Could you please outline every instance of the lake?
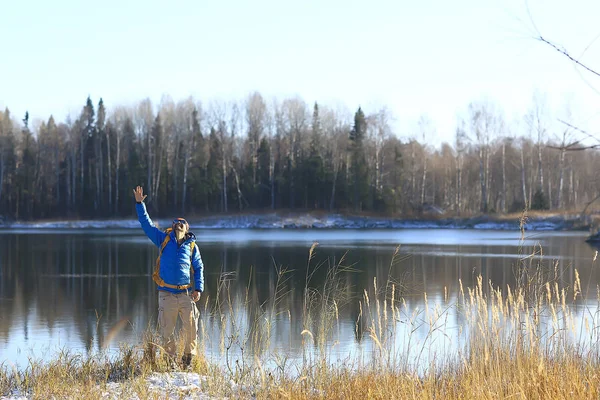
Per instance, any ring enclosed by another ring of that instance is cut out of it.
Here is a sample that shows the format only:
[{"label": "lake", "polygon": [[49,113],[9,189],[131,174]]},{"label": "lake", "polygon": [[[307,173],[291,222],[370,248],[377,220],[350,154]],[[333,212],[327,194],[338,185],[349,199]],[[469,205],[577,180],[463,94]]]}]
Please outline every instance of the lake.
[{"label": "lake", "polygon": [[[494,287],[515,286],[518,265],[541,262],[559,274],[561,282],[572,285],[577,270],[582,282],[582,291],[586,298],[577,304],[583,309],[596,305],[596,286],[600,280],[593,261],[595,249],[585,242],[585,232],[526,232],[524,240],[517,231],[418,229],[397,230],[209,230],[195,231],[205,267],[205,293],[198,304],[202,312],[201,348],[211,360],[224,363],[225,355],[238,357],[244,346],[230,337],[233,324],[223,325],[222,314],[234,314],[240,331],[247,331],[258,306],[271,317],[269,349],[290,359],[303,358],[303,329],[310,328],[302,319],[305,287],[310,287],[316,306],[335,291],[335,326],[325,339],[338,360],[367,357],[374,347],[357,318],[363,310],[359,304],[366,290],[375,299],[374,278],[380,290],[394,281],[396,299],[401,297],[407,306],[417,314],[437,305],[440,309],[456,300],[460,290],[459,280],[465,288],[474,285],[479,274]],[[157,318],[157,292],[150,275],[158,251],[139,229],[24,230],[0,230],[0,362],[7,366],[26,367],[29,357],[46,360],[65,349],[86,354],[115,351],[121,343],[138,343],[142,334]],[[426,317],[418,326],[410,327],[411,316],[398,316],[398,323],[413,334],[410,344],[398,342],[399,347],[432,341],[427,352],[445,353],[460,344],[457,330],[461,317],[457,311],[447,311],[437,340],[431,336]],[[309,263],[309,250],[314,241],[319,243]],[[217,297],[222,307],[221,314],[214,311]],[[334,281],[327,273],[338,265]]]}]

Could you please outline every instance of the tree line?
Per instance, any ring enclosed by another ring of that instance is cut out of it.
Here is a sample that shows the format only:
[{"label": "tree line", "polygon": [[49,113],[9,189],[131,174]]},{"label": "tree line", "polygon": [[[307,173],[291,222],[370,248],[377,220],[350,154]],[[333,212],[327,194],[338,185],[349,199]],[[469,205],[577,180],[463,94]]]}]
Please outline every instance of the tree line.
[{"label": "tree line", "polygon": [[147,98],[132,106],[107,107],[101,98],[96,105],[89,96],[77,118],[58,122],[52,116],[34,126],[27,113],[21,118],[13,116],[8,108],[0,112],[0,216],[6,219],[26,220],[63,217],[72,218],[108,218],[132,215],[131,188],[141,184],[148,195],[148,207],[157,215],[247,212],[270,210],[313,210],[384,213],[391,215],[418,215],[435,207],[453,215],[519,211],[525,208],[542,209],[574,209],[583,207],[597,196],[597,174],[600,158],[594,151],[570,151],[580,147],[573,144],[576,132],[569,125],[556,125],[538,101],[521,120],[509,124],[494,105],[484,101],[470,103],[464,119],[457,123],[453,142],[434,147],[435,129],[430,119],[422,117],[414,131],[403,140],[392,128],[392,116],[386,107],[366,114],[360,107],[355,111],[307,103],[299,97],[268,101],[257,91],[241,101],[199,103],[191,97],[177,102],[165,95],[157,106]]}]

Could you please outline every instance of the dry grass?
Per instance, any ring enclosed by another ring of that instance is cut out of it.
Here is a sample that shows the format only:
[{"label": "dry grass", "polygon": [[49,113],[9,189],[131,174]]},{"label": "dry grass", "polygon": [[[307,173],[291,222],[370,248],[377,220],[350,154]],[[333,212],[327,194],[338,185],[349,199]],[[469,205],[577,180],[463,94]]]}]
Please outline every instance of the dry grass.
[{"label": "dry grass", "polygon": [[[326,262],[315,263],[316,244],[309,250],[307,275],[302,301],[302,332],[292,332],[303,339],[304,355],[298,363],[287,362],[285,352],[273,347],[272,338],[275,322],[283,318],[291,318],[291,311],[284,308],[289,294],[288,271],[277,267],[277,282],[272,299],[261,304],[254,304],[250,294],[252,282],[248,282],[246,293],[237,302],[231,286],[234,276],[223,274],[214,298],[205,300],[200,326],[200,350],[218,340],[223,362],[220,366],[197,357],[192,371],[206,377],[202,387],[203,393],[220,398],[299,399],[323,398],[332,399],[429,399],[433,398],[454,399],[579,399],[600,397],[600,325],[597,312],[584,306],[590,301],[581,297],[589,291],[582,286],[578,273],[572,285],[563,285],[554,264],[544,265],[525,255],[516,269],[517,287],[496,287],[480,277],[474,287],[461,288],[458,297],[451,299],[445,297],[441,304],[430,304],[424,293],[425,309],[413,309],[404,301],[402,282],[390,279],[382,284],[374,280],[358,299],[350,298],[341,278],[353,269],[341,260],[333,265]],[[149,329],[139,346],[122,348],[118,358],[86,358],[65,352],[45,365],[32,359],[25,370],[18,371],[0,367],[0,396],[16,392],[35,398],[102,398],[111,382],[123,382],[121,398],[162,398],[161,393],[149,390],[145,380],[152,372],[166,372],[168,368],[156,350],[157,334]],[[335,346],[340,309],[350,301],[359,301],[360,313],[356,322],[356,337],[370,344],[373,349],[367,362],[354,360],[340,363],[332,359],[330,349]],[[315,288],[311,283],[315,270],[326,269],[327,278],[321,287]],[[462,316],[455,338],[448,336],[450,314]],[[220,325],[220,338],[209,337],[206,325],[212,320]],[[437,340],[445,340],[455,346],[438,355],[433,349]],[[418,340],[416,332],[424,329],[426,338]],[[392,262],[398,261],[399,253],[397,248]],[[252,313],[240,312],[252,308]]]}]

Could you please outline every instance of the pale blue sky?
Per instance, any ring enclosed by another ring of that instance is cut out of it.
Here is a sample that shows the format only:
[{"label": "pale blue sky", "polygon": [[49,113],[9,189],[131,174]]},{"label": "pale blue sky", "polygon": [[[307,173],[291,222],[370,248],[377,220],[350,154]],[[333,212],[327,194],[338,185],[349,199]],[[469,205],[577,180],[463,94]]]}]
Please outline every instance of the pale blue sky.
[{"label": "pale blue sky", "polygon": [[[259,90],[265,97],[299,95],[310,104],[316,100],[324,104],[344,103],[351,111],[360,105],[368,112],[382,105],[388,106],[396,118],[395,129],[403,137],[415,132],[419,115],[426,114],[433,120],[438,136],[432,141],[451,140],[458,115],[464,115],[468,102],[486,98],[495,102],[510,119],[527,111],[535,88],[547,94],[550,105],[560,114],[569,102],[578,121],[589,130],[598,124],[599,96],[564,57],[531,37],[535,34],[527,12],[527,3],[540,32],[579,56],[600,32],[597,18],[600,12],[599,1],[525,0],[388,1],[384,0],[360,1],[339,0],[171,1],[108,0],[97,2],[74,0],[36,1],[4,1],[1,8],[0,107],[8,106],[20,118],[27,109],[33,118],[46,118],[51,114],[60,119],[78,113],[89,93],[95,102],[102,96],[108,107],[135,102],[149,96],[156,104],[165,92],[177,100],[192,95],[200,100],[244,98],[250,91]],[[600,39],[588,49],[581,60],[600,69]],[[600,79],[584,74],[591,86],[600,90]]]}]

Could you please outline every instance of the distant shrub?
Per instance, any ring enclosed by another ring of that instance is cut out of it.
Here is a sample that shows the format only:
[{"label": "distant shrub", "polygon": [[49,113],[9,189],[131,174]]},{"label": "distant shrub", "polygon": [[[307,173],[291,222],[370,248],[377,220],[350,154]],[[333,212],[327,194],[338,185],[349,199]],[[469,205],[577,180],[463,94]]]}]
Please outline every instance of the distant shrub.
[{"label": "distant shrub", "polygon": [[545,195],[543,191],[538,189],[534,194],[531,206],[532,211],[533,210],[548,210],[549,208],[549,204],[547,196]]},{"label": "distant shrub", "polygon": [[519,200],[515,200],[511,205],[509,208],[509,212],[512,213],[517,212],[521,212],[525,209],[525,205],[523,201]]}]

